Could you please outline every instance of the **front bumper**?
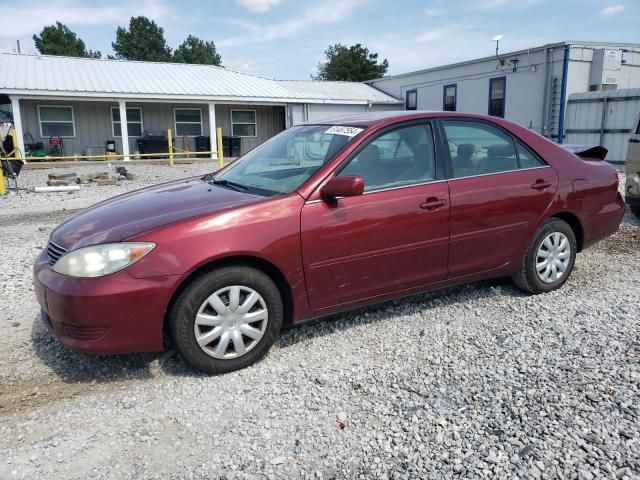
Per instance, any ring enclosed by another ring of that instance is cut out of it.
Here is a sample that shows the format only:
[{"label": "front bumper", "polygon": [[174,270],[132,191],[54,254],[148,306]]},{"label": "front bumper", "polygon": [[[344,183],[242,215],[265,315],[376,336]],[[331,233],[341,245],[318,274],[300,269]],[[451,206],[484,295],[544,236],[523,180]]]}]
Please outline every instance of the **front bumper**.
[{"label": "front bumper", "polygon": [[34,267],[34,289],[41,308],[43,321],[56,338],[64,345],[74,350],[96,354],[112,354],[163,350],[163,321],[171,296],[181,279],[180,275],[155,277],[140,279],[134,278],[124,270],[107,276],[95,278],[75,278],[56,273],[49,267],[47,254],[44,250],[38,258]]}]

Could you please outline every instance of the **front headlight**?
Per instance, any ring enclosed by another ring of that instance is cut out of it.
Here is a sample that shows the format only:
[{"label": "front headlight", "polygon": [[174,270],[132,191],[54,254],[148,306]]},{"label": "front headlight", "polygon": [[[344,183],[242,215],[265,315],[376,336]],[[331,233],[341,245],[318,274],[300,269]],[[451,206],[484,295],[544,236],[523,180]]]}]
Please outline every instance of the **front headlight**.
[{"label": "front headlight", "polygon": [[61,274],[74,277],[98,277],[116,272],[132,264],[147,254],[155,247],[155,243],[139,242],[102,244],[85,247],[66,253],[53,266],[54,271]]}]

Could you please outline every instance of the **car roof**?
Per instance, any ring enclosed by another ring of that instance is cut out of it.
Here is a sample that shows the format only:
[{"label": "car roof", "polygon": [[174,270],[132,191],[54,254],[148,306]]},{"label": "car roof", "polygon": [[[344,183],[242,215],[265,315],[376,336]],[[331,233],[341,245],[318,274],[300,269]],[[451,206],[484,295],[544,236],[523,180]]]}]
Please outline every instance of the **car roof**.
[{"label": "car roof", "polygon": [[459,117],[481,119],[488,119],[495,123],[502,124],[507,123],[503,119],[479,114],[453,112],[435,111],[381,111],[377,112],[366,112],[355,114],[342,115],[328,118],[317,121],[306,122],[304,125],[336,125],[345,126],[370,127],[380,125],[385,125],[405,121],[425,118],[442,117]]},{"label": "car roof", "polygon": [[364,113],[340,115],[324,119],[318,121],[306,122],[307,125],[333,125],[356,126],[367,127],[382,123],[388,122],[389,120],[400,121],[406,118],[408,119],[425,116],[436,113],[436,112],[399,111],[381,111],[379,112],[368,112]]}]

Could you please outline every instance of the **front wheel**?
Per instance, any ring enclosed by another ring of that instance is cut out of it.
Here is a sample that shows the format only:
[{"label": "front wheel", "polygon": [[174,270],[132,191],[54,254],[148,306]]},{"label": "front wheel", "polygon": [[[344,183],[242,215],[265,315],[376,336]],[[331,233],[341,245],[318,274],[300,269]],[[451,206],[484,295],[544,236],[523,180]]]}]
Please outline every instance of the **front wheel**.
[{"label": "front wheel", "polygon": [[574,232],[568,224],[562,220],[554,218],[546,221],[537,232],[524,257],[520,270],[512,277],[516,285],[527,292],[536,294],[549,292],[561,287],[570,275],[573,268],[577,251],[577,244]]},{"label": "front wheel", "polygon": [[169,333],[178,351],[192,366],[209,374],[227,373],[250,365],[261,359],[275,342],[283,321],[283,305],[279,290],[270,277],[258,270],[243,266],[233,266],[214,270],[197,278],[184,288],[172,306],[168,316]]}]

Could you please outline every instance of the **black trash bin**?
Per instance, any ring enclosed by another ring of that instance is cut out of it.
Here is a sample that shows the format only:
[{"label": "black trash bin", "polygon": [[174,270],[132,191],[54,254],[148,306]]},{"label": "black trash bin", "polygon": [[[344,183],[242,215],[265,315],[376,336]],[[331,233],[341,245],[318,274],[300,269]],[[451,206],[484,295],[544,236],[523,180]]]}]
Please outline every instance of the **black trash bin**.
[{"label": "black trash bin", "polygon": [[236,158],[241,156],[241,137],[234,137],[222,136],[223,149],[223,153],[226,158],[230,158],[231,157]]},{"label": "black trash bin", "polygon": [[196,152],[207,152],[211,151],[210,142],[210,137],[206,136],[196,136],[195,139],[195,148]]},{"label": "black trash bin", "polygon": [[168,139],[164,133],[156,132],[146,132],[136,140],[137,148],[140,154],[166,154],[164,155],[154,155],[146,158],[161,158],[168,153]]}]

